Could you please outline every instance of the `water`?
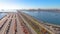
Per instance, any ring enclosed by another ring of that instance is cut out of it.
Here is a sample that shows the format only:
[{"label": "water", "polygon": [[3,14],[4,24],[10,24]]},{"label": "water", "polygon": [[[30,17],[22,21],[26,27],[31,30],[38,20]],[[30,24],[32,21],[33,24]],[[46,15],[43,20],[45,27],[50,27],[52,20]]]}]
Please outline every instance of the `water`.
[{"label": "water", "polygon": [[7,13],[4,13],[0,12],[0,19],[4,17],[6,14]]},{"label": "water", "polygon": [[45,23],[49,23],[53,24],[60,25],[60,13],[56,12],[52,12],[42,11],[34,11],[36,12],[32,11],[22,11],[32,16],[38,20],[43,21]]}]

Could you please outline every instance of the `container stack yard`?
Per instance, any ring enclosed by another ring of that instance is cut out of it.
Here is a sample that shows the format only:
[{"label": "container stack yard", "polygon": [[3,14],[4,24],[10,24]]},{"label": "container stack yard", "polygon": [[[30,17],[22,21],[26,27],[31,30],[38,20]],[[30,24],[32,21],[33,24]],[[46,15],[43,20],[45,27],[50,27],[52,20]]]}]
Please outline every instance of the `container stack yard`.
[{"label": "container stack yard", "polygon": [[7,12],[5,15],[5,17],[4,15],[2,19],[1,17],[0,24],[0,34],[60,34],[60,26],[50,24],[44,23],[42,23],[38,21],[31,16],[27,14],[20,11],[16,11],[18,12]]}]

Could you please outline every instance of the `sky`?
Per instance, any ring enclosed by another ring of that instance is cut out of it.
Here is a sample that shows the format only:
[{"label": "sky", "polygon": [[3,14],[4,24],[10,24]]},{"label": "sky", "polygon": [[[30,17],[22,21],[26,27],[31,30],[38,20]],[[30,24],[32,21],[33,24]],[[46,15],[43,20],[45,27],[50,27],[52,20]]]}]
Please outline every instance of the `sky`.
[{"label": "sky", "polygon": [[55,8],[60,9],[60,0],[0,0],[0,9],[29,9],[33,8],[38,9],[36,8],[47,9],[57,9]]}]

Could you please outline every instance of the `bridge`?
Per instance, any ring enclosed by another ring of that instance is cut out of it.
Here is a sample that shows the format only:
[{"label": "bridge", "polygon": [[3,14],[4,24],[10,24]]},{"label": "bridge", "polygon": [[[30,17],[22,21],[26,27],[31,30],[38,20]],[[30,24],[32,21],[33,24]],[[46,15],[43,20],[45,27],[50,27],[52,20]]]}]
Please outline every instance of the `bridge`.
[{"label": "bridge", "polygon": [[43,22],[38,21],[34,18],[31,16],[20,11],[16,11],[18,12],[7,12],[7,15],[3,16],[5,17],[1,19],[0,22],[0,34],[60,34],[60,26],[46,23],[41,23]]}]

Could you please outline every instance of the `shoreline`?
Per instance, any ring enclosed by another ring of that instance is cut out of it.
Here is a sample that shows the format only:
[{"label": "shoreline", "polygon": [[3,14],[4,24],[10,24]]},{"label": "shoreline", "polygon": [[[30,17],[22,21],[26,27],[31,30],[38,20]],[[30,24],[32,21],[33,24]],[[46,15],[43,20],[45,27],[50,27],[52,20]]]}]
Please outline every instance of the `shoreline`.
[{"label": "shoreline", "polygon": [[32,16],[31,17],[42,24],[50,25],[53,26],[60,27],[60,25],[53,24],[46,22],[48,23],[44,23],[44,22],[37,19]]}]

